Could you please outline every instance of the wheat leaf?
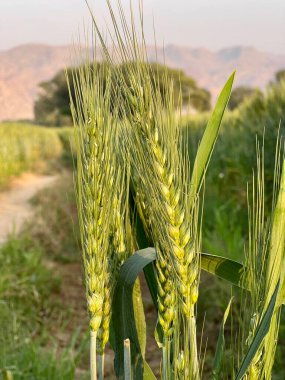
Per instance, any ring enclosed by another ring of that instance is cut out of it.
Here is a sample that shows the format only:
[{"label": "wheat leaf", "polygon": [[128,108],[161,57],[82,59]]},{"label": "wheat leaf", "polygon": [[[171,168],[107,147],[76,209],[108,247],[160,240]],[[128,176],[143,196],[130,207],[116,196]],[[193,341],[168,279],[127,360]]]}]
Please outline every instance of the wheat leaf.
[{"label": "wheat leaf", "polygon": [[245,267],[240,263],[236,261],[220,256],[210,254],[206,253],[201,253],[201,268],[205,271],[227,281],[236,286],[243,287],[244,285],[243,276],[245,272]]},{"label": "wheat leaf", "polygon": [[115,357],[115,368],[118,379],[123,379],[124,371],[123,363],[124,361],[124,347],[123,343],[125,339],[130,339],[131,347],[131,352],[132,372],[135,379],[153,380],[155,377],[148,365],[144,360],[145,330],[145,325],[143,313],[140,306],[134,310],[135,303],[134,302],[133,290],[139,274],[144,268],[154,260],[155,256],[155,252],[153,248],[147,248],[136,252],[122,265],[119,276],[114,295],[112,307],[112,321]]},{"label": "wheat leaf", "polygon": [[198,150],[193,168],[193,172],[191,180],[190,199],[193,200],[199,191],[201,186],[202,180],[207,169],[208,164],[217,138],[224,113],[229,100],[230,96],[235,75],[235,70],[229,78],[221,92],[218,99],[214,109],[209,120]]}]

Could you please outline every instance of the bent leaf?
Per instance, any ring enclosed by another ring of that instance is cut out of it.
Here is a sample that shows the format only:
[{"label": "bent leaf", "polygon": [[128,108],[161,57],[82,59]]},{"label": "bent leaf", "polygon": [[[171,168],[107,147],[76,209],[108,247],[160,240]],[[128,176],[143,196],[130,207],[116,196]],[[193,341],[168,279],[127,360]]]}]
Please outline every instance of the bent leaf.
[{"label": "bent leaf", "polygon": [[193,172],[191,180],[190,199],[193,200],[200,189],[203,178],[207,169],[208,164],[210,160],[219,131],[224,113],[229,100],[230,96],[235,75],[235,70],[229,78],[226,83],[220,94],[214,109],[209,120],[197,153],[193,169]]},{"label": "bent leaf", "polygon": [[[246,285],[246,276],[245,278],[246,269],[242,264],[236,261],[229,259],[225,257],[214,255],[206,253],[201,253],[201,269],[231,283],[233,285],[237,286],[246,290],[251,291]],[[283,281],[277,300],[277,306],[285,305],[285,281]]]},{"label": "bent leaf", "polygon": [[243,280],[245,272],[245,267],[240,263],[236,261],[220,256],[210,254],[206,253],[201,253],[201,267],[203,270],[215,275],[220,278],[225,280],[236,286],[244,287],[244,282]]},{"label": "bent leaf", "polygon": [[131,358],[133,378],[137,379],[152,380],[156,379],[150,368],[144,360],[144,351],[143,349],[144,341],[141,337],[145,335],[145,331],[139,331],[140,328],[145,329],[145,323],[138,323],[142,316],[136,316],[136,314],[141,313],[139,306],[134,312],[134,301],[133,292],[134,286],[140,272],[150,263],[155,259],[155,252],[154,248],[147,248],[136,252],[122,265],[113,300],[112,309],[112,321],[115,357],[115,368],[118,379],[123,379],[124,373],[124,345],[123,343],[125,339],[130,339],[131,351]]}]

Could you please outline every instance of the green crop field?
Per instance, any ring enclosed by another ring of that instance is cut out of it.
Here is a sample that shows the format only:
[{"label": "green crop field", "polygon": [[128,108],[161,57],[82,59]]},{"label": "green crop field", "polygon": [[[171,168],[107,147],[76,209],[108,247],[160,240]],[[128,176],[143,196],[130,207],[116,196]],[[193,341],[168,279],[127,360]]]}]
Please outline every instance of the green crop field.
[{"label": "green crop field", "polygon": [[11,177],[16,176],[25,171],[34,170],[41,167],[44,162],[48,160],[57,159],[62,155],[62,145],[59,137],[56,131],[54,130],[33,125],[18,123],[0,123],[0,174],[0,186],[4,186]]}]

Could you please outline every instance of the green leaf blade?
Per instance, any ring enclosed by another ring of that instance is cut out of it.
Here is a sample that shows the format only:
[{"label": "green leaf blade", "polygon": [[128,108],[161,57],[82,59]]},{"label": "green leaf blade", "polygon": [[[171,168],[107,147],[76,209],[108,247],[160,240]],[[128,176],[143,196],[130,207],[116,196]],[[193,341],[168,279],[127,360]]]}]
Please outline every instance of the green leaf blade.
[{"label": "green leaf blade", "polygon": [[260,348],[264,339],[267,334],[269,330],[272,317],[274,313],[276,301],[278,293],[280,283],[278,282],[275,289],[268,306],[256,330],[256,332],[248,350],[243,360],[240,368],[235,380],[242,380],[256,354]]},{"label": "green leaf blade", "polygon": [[224,331],[225,326],[229,313],[233,298],[234,297],[232,297],[229,302],[224,314],[222,322],[219,333],[217,345],[214,359],[213,368],[212,380],[219,380],[221,377],[221,373],[222,361],[224,353],[225,344]]},{"label": "green leaf blade", "polygon": [[220,94],[214,109],[209,120],[198,150],[195,161],[191,180],[190,197],[191,203],[198,193],[200,189],[202,181],[208,166],[220,128],[224,113],[228,103],[230,96],[232,88],[235,75],[235,70],[229,78],[226,83]]}]

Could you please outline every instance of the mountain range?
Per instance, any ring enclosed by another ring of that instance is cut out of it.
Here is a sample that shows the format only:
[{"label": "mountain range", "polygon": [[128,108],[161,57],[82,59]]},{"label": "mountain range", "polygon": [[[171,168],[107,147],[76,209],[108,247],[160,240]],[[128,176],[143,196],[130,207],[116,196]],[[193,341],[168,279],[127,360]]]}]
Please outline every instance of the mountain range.
[{"label": "mountain range", "polygon": [[[227,78],[233,70],[237,69],[235,86],[245,85],[264,89],[269,81],[274,80],[274,74],[279,70],[285,68],[285,55],[279,55],[263,52],[251,47],[238,46],[227,48],[214,52],[204,48],[192,48],[173,45],[168,45],[164,49],[160,48],[148,47],[148,51],[150,60],[165,61],[170,67],[182,69],[197,81],[198,85],[208,89],[211,93],[214,101]],[[39,83],[50,79],[60,70],[69,66],[74,61],[73,46],[54,46],[38,44],[29,44],[20,46],[0,52],[0,120],[33,119],[33,104],[39,92]]]}]

